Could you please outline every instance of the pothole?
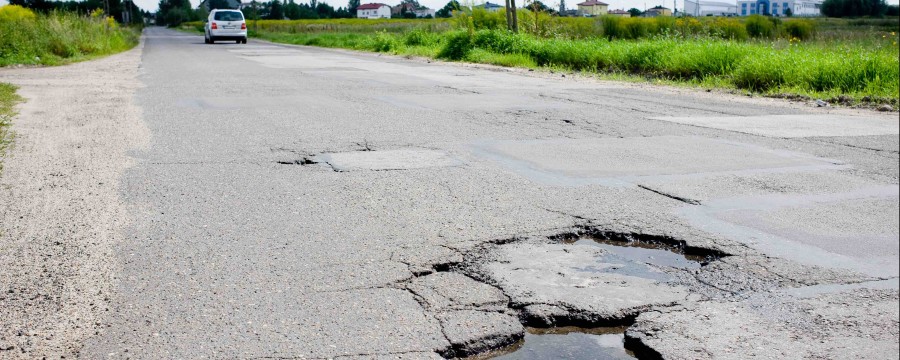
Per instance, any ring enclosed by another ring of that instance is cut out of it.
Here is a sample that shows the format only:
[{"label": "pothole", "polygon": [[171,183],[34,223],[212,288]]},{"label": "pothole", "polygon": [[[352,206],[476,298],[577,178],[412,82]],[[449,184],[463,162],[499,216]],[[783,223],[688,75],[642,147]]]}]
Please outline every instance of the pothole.
[{"label": "pothole", "polygon": [[652,265],[663,266],[684,269],[696,269],[729,255],[723,252],[712,249],[690,246],[684,241],[664,236],[643,234],[611,232],[587,229],[576,233],[558,235],[549,238],[566,244],[585,245],[597,246],[625,259]]},{"label": "pothole", "polygon": [[307,157],[303,157],[303,158],[295,160],[280,160],[275,162],[282,165],[309,165],[318,164],[318,162],[312,159]]},{"label": "pothole", "polygon": [[661,235],[608,231],[590,227],[579,227],[574,231],[551,236],[539,235],[499,240],[460,254],[462,259],[431,264],[405,286],[421,303],[441,321],[443,332],[452,346],[440,354],[447,358],[472,355],[464,359],[619,359],[654,358],[652,350],[630,341],[624,333],[639,314],[652,309],[673,306],[688,300],[691,291],[685,281],[705,265],[729,255],[716,250],[689,246],[686,241]]},{"label": "pothole", "polygon": [[527,328],[524,338],[517,343],[485,353],[466,358],[468,360],[484,360],[488,359],[505,360],[554,360],[558,359],[587,360],[605,359],[612,360],[628,360],[636,358],[633,352],[625,348],[625,334],[626,327],[603,327],[595,328],[559,327],[557,328]]}]

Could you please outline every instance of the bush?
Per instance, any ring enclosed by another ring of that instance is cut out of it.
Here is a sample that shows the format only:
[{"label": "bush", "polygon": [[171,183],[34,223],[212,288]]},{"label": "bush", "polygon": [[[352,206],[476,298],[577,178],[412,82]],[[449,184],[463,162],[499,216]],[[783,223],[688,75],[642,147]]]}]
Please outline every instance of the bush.
[{"label": "bush", "polygon": [[372,40],[371,49],[377,52],[390,52],[399,48],[399,43],[397,38],[392,35],[385,32],[381,32],[376,34]]},{"label": "bush", "polygon": [[747,40],[749,37],[746,27],[742,24],[737,19],[718,17],[710,25],[710,34],[714,36],[732,40],[741,40],[739,41]]},{"label": "bush", "polygon": [[745,25],[747,33],[754,38],[771,38],[775,33],[775,25],[770,20],[763,16],[759,15],[752,15],[747,18]]},{"label": "bush", "polygon": [[472,48],[472,38],[468,32],[463,30],[451,32],[445,35],[447,38],[443,47],[438,53],[438,57],[453,60],[460,60],[464,58]]},{"label": "bush", "polygon": [[784,29],[785,33],[791,38],[794,38],[802,40],[807,40],[812,38],[815,33],[815,28],[812,22],[805,20],[791,20],[786,22],[785,21]]},{"label": "bush", "polygon": [[35,20],[36,16],[34,12],[29,9],[22,7],[18,5],[7,5],[5,6],[0,6],[0,22],[22,21],[23,20],[27,21],[31,21]]},{"label": "bush", "polygon": [[439,35],[422,29],[414,29],[404,35],[403,40],[404,44],[408,46],[429,46],[434,45],[440,42],[440,38]]}]

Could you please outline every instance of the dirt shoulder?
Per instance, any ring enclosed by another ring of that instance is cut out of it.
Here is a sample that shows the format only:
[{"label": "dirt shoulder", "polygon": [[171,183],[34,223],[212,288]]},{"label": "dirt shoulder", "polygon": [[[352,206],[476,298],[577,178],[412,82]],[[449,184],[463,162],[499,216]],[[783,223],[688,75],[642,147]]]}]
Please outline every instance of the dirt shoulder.
[{"label": "dirt shoulder", "polygon": [[14,135],[14,141],[4,160],[4,168],[0,178],[0,358],[33,358],[77,355],[84,339],[104,330],[103,317],[112,294],[118,262],[113,255],[113,247],[121,241],[128,219],[120,194],[120,177],[131,164],[127,151],[147,145],[150,133],[142,122],[139,108],[134,102],[134,92],[141,86],[138,80],[142,49],[140,45],[135,49],[103,59],[59,67],[0,69],[0,81],[19,86],[18,92],[24,99],[10,129]]}]

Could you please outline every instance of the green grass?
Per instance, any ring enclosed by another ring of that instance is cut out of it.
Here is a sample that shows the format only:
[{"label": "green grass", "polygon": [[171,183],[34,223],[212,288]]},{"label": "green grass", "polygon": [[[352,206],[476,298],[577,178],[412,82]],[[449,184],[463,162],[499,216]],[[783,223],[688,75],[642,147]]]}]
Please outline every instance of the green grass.
[{"label": "green grass", "polygon": [[22,100],[16,93],[17,88],[13,85],[5,83],[0,83],[0,173],[3,169],[2,159],[9,144],[11,137],[7,128],[11,125],[12,118],[15,114],[15,105]]},{"label": "green grass", "polygon": [[458,31],[436,33],[414,30],[404,34],[382,33],[369,34],[351,33],[308,33],[296,34],[260,32],[257,37],[275,42],[378,52],[526,68],[542,67],[594,73],[636,76],[651,80],[717,88],[734,89],[767,95],[792,94],[821,99],[850,98],[853,103],[898,105],[900,77],[900,64],[897,45],[889,39],[876,43],[856,44],[852,42],[826,43],[776,40],[772,41],[742,41],[708,37],[702,38],[660,37],[638,40],[578,39],[541,38],[525,34],[513,34],[502,30]]},{"label": "green grass", "polygon": [[35,16],[0,20],[0,67],[18,64],[35,65],[59,65],[84,60],[128,50],[138,44],[139,30],[120,26],[109,18],[100,16],[90,17],[67,13],[55,12],[47,14],[39,14]]}]

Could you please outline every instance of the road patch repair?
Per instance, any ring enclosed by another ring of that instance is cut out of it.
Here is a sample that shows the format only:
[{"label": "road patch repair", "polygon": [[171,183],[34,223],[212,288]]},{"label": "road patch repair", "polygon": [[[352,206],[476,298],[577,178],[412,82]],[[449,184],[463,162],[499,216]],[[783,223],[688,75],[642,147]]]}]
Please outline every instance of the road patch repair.
[{"label": "road patch repair", "polygon": [[719,129],[771,137],[789,138],[806,137],[851,136],[890,135],[900,135],[900,123],[895,115],[889,117],[881,116],[813,115],[765,115],[763,116],[703,116],[681,117],[653,117],[652,119],[702,127]]}]

